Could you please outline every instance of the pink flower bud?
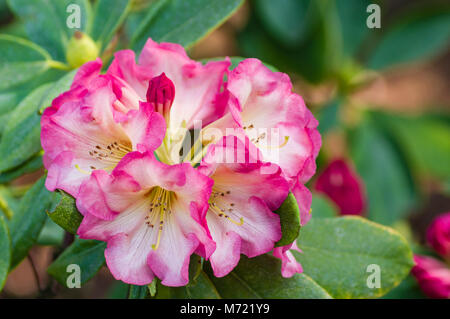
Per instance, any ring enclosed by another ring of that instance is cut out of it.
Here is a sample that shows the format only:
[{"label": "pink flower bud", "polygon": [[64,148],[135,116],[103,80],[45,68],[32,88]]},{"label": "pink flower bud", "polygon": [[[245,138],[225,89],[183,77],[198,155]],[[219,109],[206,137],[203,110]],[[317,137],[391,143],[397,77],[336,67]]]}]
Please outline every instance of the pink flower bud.
[{"label": "pink flower bud", "polygon": [[364,195],[363,186],[362,182],[356,172],[342,159],[337,159],[330,163],[326,169],[320,174],[315,184],[315,189],[319,192],[326,194],[340,209],[340,213],[343,215],[361,215],[366,205],[366,199]]},{"label": "pink flower bud", "polygon": [[426,235],[428,243],[435,249],[435,251],[448,260],[450,257],[450,212],[447,213],[443,214],[434,219],[434,220],[428,229]]},{"label": "pink flower bud", "polygon": [[155,111],[163,115],[168,114],[174,100],[175,94],[175,87],[172,81],[163,73],[162,74],[153,78],[149,82],[149,86],[146,95],[147,101],[153,105]]},{"label": "pink flower bud", "polygon": [[415,254],[414,259],[416,263],[411,272],[416,279],[420,287],[424,294],[431,298],[442,298],[446,299],[450,298],[450,269],[443,263],[431,257],[416,255]]}]

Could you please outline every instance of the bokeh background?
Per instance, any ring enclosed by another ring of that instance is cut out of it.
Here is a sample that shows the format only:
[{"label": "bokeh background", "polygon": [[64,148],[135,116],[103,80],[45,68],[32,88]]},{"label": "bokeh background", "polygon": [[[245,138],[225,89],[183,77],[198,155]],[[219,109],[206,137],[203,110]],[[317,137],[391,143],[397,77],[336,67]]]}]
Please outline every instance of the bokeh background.
[{"label": "bokeh background", "polygon": [[[434,255],[425,240],[426,229],[436,216],[450,211],[450,6],[448,1],[416,0],[391,0],[381,1],[347,0],[249,0],[219,28],[205,37],[189,50],[190,56],[199,60],[227,56],[256,57],[291,76],[294,91],[302,96],[319,121],[323,144],[318,160],[318,175],[335,159],[342,158],[359,178],[365,203],[364,208],[359,214],[373,221],[393,227],[402,233],[410,242],[415,253]],[[9,277],[1,297],[13,297],[100,298],[105,297],[120,298],[126,296],[126,286],[114,281],[106,268],[80,289],[65,289],[48,276],[46,269],[56,255],[73,240],[54,224],[48,223],[40,237],[39,243]],[[22,23],[8,10],[5,0],[0,0],[0,32],[25,36]],[[384,297],[391,298],[424,297],[413,277],[409,275],[401,285]],[[120,43],[126,47],[128,30],[151,1],[139,0],[120,31]],[[372,3],[379,4],[381,9],[381,28],[369,29],[365,23],[368,17],[367,6]],[[314,191],[313,214],[321,214],[324,206],[335,206],[326,195]],[[41,176],[41,170],[14,181],[17,188]],[[315,178],[307,185],[314,190]]]}]

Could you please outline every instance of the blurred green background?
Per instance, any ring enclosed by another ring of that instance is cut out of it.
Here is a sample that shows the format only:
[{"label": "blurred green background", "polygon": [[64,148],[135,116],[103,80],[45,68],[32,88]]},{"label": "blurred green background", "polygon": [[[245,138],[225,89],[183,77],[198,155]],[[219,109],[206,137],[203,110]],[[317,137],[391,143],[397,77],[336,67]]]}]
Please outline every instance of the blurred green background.
[{"label": "blurred green background", "polygon": [[[220,27],[189,48],[189,55],[198,60],[221,56],[255,57],[290,75],[296,92],[302,96],[319,121],[323,144],[318,160],[318,173],[334,158],[343,157],[353,164],[363,180],[368,201],[365,217],[376,222],[396,228],[410,241],[415,252],[433,254],[425,244],[424,233],[434,216],[450,211],[450,7],[449,1],[413,0],[369,1],[361,0],[248,0]],[[60,296],[83,297],[121,297],[125,292],[121,284],[113,284],[108,271],[102,271],[80,290],[59,291]],[[9,296],[31,296],[37,293],[37,284],[29,279],[34,275],[26,259],[10,276],[3,292]],[[40,257],[37,268],[44,283],[49,282],[45,270],[55,251],[48,243],[54,243],[55,232],[60,243],[64,241],[63,232],[50,222],[39,244],[31,253]],[[151,1],[135,1],[115,40],[114,49],[129,47],[130,39]],[[26,25],[9,10],[5,0],[0,0],[0,34],[12,34],[27,39]],[[412,277],[408,277],[403,283],[385,297],[423,297]],[[371,13],[366,9],[373,2],[381,7],[381,27],[370,29],[366,23]],[[314,194],[313,211],[330,203],[321,196]],[[41,174],[37,171],[13,182],[17,187]],[[0,99],[12,99],[16,97],[0,93]]]}]

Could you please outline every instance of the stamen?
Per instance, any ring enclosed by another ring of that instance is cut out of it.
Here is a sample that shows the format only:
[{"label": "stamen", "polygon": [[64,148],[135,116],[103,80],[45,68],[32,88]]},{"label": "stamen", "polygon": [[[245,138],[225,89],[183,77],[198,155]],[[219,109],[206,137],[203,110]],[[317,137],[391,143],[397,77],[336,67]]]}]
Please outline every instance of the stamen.
[{"label": "stamen", "polygon": [[233,223],[238,226],[242,226],[244,224],[244,220],[243,217],[240,217],[240,221],[238,222],[234,220],[227,215],[225,215],[225,219],[226,218]]},{"label": "stamen", "polygon": [[[213,201],[215,197],[216,199],[218,194],[220,197],[218,198],[222,198],[221,196],[224,196],[225,192],[215,191],[213,190],[211,199],[209,200],[213,199],[212,200],[209,204],[210,208],[211,211],[220,217],[224,217],[228,220],[234,224],[238,226],[242,226],[244,223],[244,218],[242,217],[239,218],[239,221],[237,221],[232,218],[227,214],[225,214],[226,210],[222,208],[217,205],[217,202]],[[234,213],[234,212],[233,208],[228,208],[228,212],[230,213]],[[230,207],[234,207],[236,205],[233,203],[229,203]],[[225,193],[229,194],[229,190]]]},{"label": "stamen", "polygon": [[[289,136],[285,136],[284,138],[284,142],[281,144],[277,146],[267,145],[257,145],[262,148],[272,149],[281,148],[285,146],[288,142],[289,138]],[[256,144],[260,141],[258,140],[256,140],[258,141],[254,144]]]},{"label": "stamen", "polygon": [[156,242],[151,246],[153,250],[157,250],[160,244],[164,223],[165,225],[165,214],[171,214],[171,206],[172,192],[163,189],[159,187],[154,187],[150,192],[151,201],[148,215],[145,218],[146,224],[153,229],[156,223],[158,226],[158,233]]},{"label": "stamen", "polygon": [[75,164],[75,168],[80,172],[84,174],[89,175],[92,173],[83,169],[77,164]]}]

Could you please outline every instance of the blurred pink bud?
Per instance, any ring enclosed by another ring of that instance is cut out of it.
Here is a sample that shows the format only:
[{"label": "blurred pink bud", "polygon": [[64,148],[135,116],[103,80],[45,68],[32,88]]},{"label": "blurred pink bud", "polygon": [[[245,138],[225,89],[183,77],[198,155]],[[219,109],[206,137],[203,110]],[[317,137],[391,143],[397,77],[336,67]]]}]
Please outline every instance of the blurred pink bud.
[{"label": "blurred pink bud", "polygon": [[315,184],[315,189],[319,192],[326,194],[340,209],[340,213],[343,215],[361,215],[366,205],[366,200],[363,188],[363,184],[360,178],[350,165],[346,163],[343,159],[337,159],[330,163],[326,169],[319,175]]},{"label": "blurred pink bud", "polygon": [[450,299],[450,270],[447,265],[431,257],[416,255],[415,254],[414,259],[416,263],[412,270],[412,274],[416,279],[421,289],[425,295],[431,298],[439,298]]},{"label": "blurred pink bud", "polygon": [[428,229],[426,235],[428,243],[434,248],[437,253],[438,253],[446,259],[450,259],[450,212],[443,214],[434,219],[434,220]]}]

